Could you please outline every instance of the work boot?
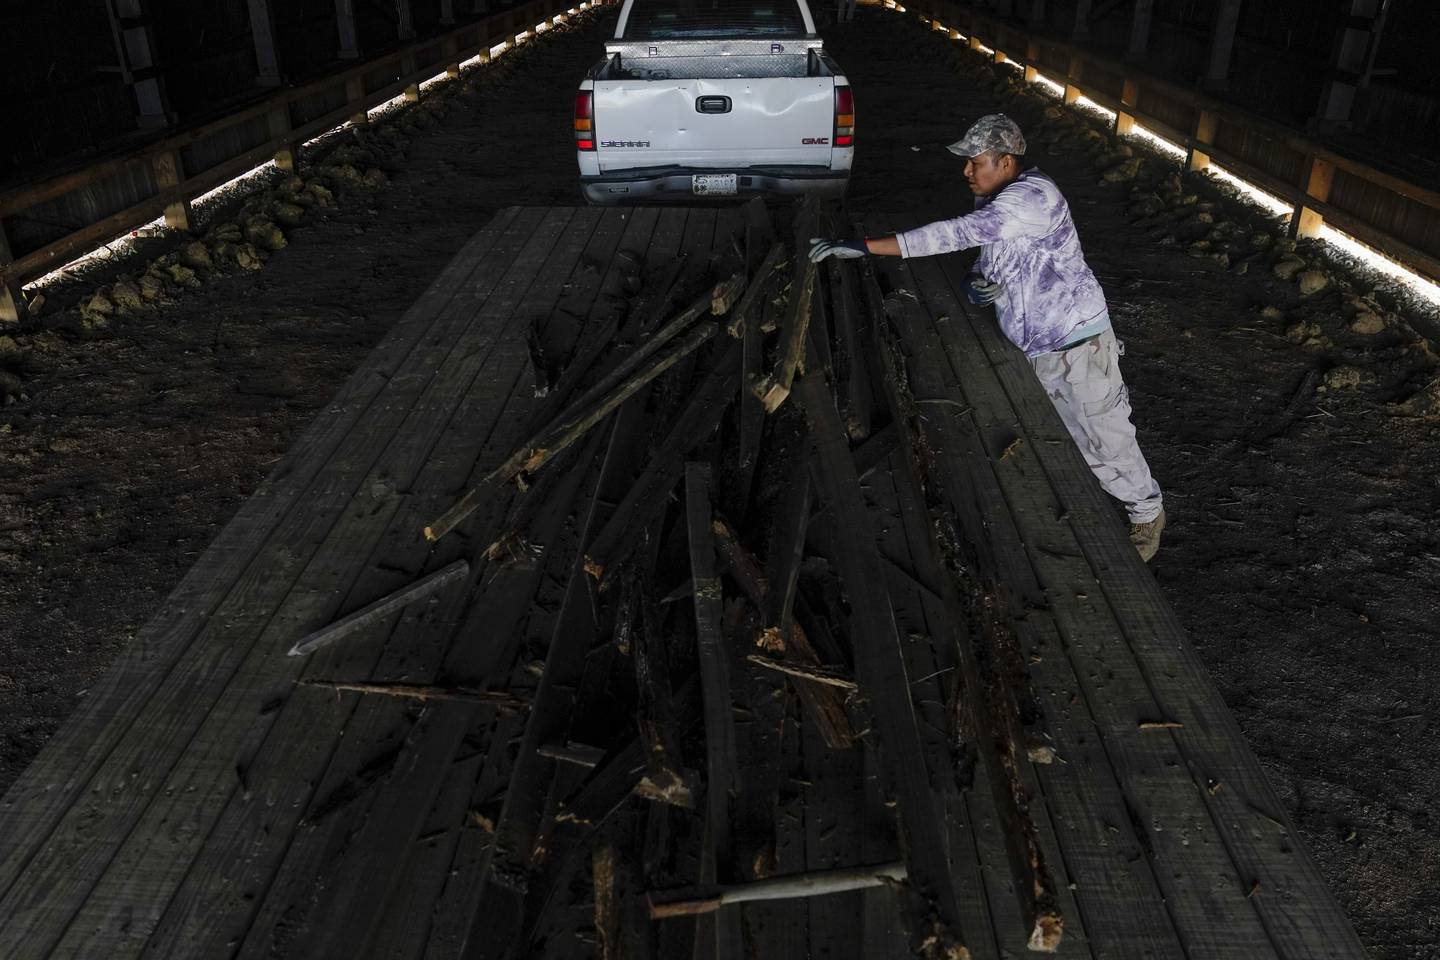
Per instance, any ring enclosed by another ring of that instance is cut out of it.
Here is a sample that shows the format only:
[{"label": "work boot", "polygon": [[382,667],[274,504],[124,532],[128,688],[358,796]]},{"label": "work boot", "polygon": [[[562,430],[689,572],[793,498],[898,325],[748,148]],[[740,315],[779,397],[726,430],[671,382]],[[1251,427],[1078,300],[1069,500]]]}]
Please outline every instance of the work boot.
[{"label": "work boot", "polygon": [[1142,560],[1147,563],[1155,556],[1158,551],[1162,534],[1166,521],[1166,517],[1163,507],[1161,511],[1152,521],[1131,524],[1129,532],[1130,540],[1137,550]]}]

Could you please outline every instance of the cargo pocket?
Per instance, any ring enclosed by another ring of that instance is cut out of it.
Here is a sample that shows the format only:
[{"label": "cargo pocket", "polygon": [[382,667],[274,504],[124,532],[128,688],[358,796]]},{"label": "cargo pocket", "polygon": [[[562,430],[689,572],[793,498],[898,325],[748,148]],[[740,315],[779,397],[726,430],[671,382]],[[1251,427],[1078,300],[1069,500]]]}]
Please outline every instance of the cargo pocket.
[{"label": "cargo pocket", "polygon": [[1095,452],[1104,460],[1113,457],[1123,445],[1128,418],[1124,413],[1128,392],[1118,374],[1117,351],[1113,338],[1106,337],[1084,345],[1082,356],[1075,358],[1067,374],[1082,428]]}]

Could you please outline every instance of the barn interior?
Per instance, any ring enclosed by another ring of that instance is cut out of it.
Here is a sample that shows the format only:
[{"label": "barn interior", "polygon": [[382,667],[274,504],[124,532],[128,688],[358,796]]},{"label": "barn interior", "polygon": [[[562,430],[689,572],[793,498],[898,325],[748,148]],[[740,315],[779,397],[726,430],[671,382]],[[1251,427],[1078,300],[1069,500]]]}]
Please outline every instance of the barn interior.
[{"label": "barn interior", "polygon": [[[1077,957],[1429,959],[1440,955],[1440,748],[1435,747],[1440,556],[1440,73],[1430,52],[1440,10],[1421,0],[896,0],[811,8],[818,34],[854,89],[855,154],[846,197],[587,205],[576,168],[575,89],[603,56],[624,4],[546,0],[68,0],[0,9],[5,98],[0,168],[0,955],[8,957]],[[1061,189],[1118,337],[1137,437],[1164,492],[1169,525],[1148,564],[993,309],[966,298],[971,255],[810,261],[811,238],[882,237],[973,210],[962,162],[947,149],[976,118],[1002,111],[1022,127],[1033,164]]]}]

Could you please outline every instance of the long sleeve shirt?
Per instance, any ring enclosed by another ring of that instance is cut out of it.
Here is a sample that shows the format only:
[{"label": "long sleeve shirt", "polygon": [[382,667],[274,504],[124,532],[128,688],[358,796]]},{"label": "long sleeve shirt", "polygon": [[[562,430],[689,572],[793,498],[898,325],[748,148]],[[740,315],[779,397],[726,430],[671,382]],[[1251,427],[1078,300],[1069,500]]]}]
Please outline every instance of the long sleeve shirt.
[{"label": "long sleeve shirt", "polygon": [[1085,260],[1068,205],[1053,179],[1031,168],[991,197],[977,197],[972,214],[935,222],[896,235],[902,255],[907,258],[938,255],[980,246],[981,251],[974,270],[1002,286],[994,306],[1004,334],[1029,357],[1048,352],[1109,328],[1109,317],[1103,291]]}]

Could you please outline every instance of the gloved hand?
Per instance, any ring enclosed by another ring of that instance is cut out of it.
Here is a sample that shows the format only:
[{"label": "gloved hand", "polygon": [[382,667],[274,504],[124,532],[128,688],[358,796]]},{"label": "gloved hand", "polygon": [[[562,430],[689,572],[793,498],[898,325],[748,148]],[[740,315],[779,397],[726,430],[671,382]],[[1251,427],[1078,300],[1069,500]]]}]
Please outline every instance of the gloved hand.
[{"label": "gloved hand", "polygon": [[842,259],[853,259],[863,257],[869,253],[864,240],[842,241],[811,238],[812,246],[809,253],[809,260],[816,264],[829,257],[836,257]]},{"label": "gloved hand", "polygon": [[972,273],[966,276],[965,285],[965,294],[967,299],[971,304],[979,306],[992,304],[998,297],[1002,288],[999,283],[991,281],[976,273]]}]

